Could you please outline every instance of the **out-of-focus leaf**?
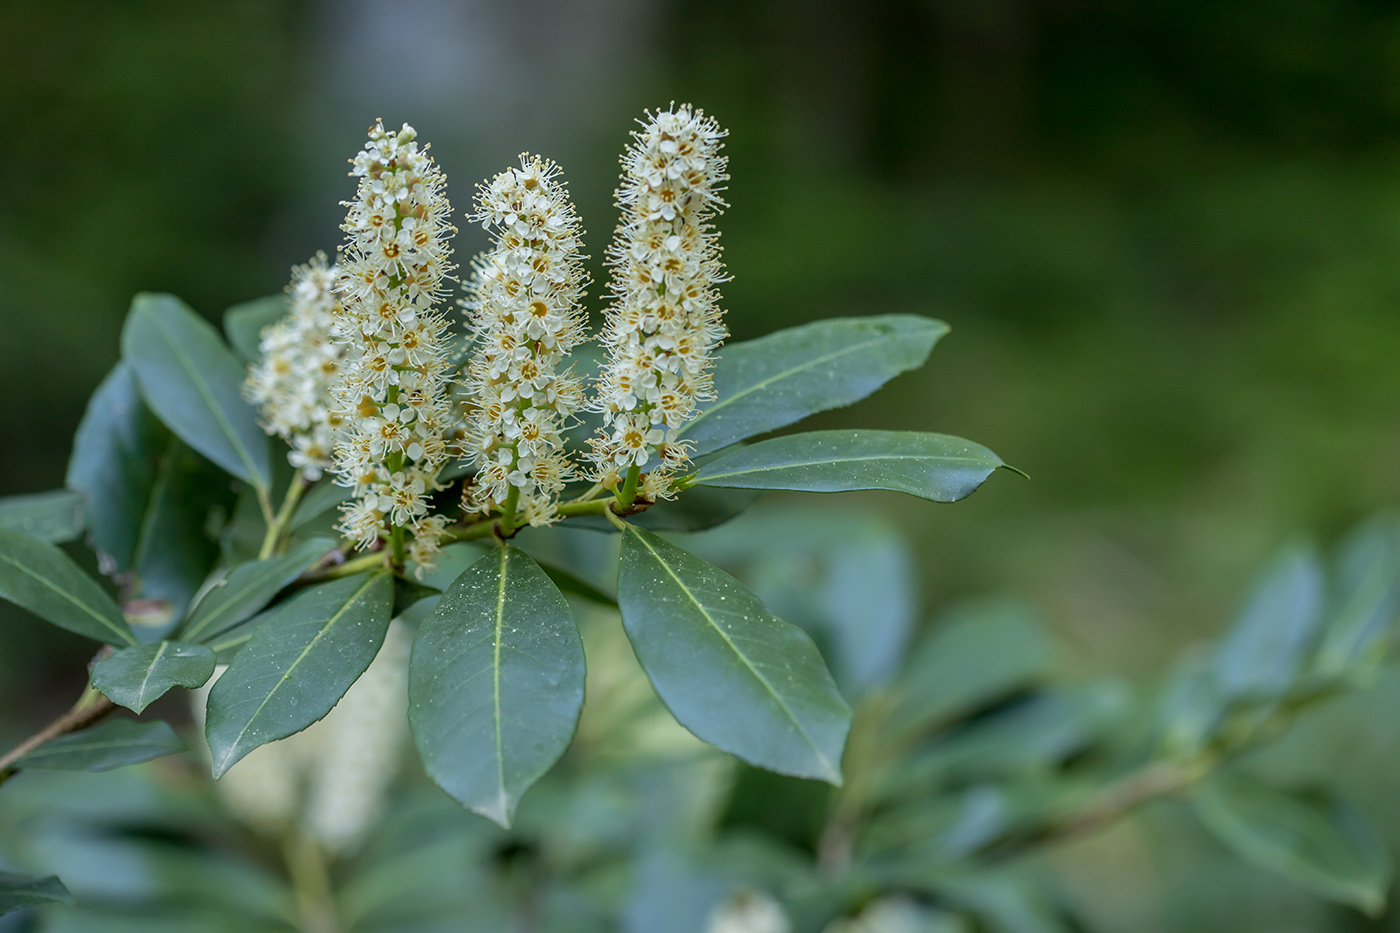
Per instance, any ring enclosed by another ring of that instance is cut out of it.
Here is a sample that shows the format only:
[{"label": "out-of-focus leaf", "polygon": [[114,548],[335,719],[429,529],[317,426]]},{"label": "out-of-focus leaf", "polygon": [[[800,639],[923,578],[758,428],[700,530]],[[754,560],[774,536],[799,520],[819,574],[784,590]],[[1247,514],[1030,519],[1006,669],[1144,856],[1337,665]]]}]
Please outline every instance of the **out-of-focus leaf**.
[{"label": "out-of-focus leaf", "polygon": [[754,765],[785,774],[840,783],[840,759],[852,715],[809,637],[800,629],[775,617],[731,576],[645,530],[630,526],[623,538],[619,575],[619,599],[624,625],[639,660],[661,698],[679,722],[698,737]]},{"label": "out-of-focus leaf", "polygon": [[965,604],[936,619],[929,634],[920,642],[896,682],[893,708],[886,723],[892,732],[934,730],[1033,683],[1047,674],[1052,658],[1052,647],[1041,623],[1025,607],[1012,602],[990,601]]},{"label": "out-of-focus leaf", "polygon": [[1323,571],[1316,552],[1311,547],[1295,546],[1285,550],[1262,576],[1218,652],[1216,673],[1221,689],[1227,698],[1243,697],[1268,699],[1281,695],[1292,686],[1315,639],[1320,621],[1324,586]]},{"label": "out-of-focus leaf", "polygon": [[65,489],[36,494],[12,496],[0,498],[0,527],[28,535],[42,541],[60,543],[75,540],[82,532],[82,497],[78,492]]},{"label": "out-of-focus leaf", "polygon": [[61,904],[72,906],[75,902],[72,896],[56,876],[36,878],[0,871],[0,916],[19,910],[53,904]]},{"label": "out-of-focus leaf", "polygon": [[207,642],[260,611],[284,587],[298,577],[331,549],[333,542],[328,539],[320,538],[301,543],[284,555],[243,564],[232,569],[224,579],[206,592],[190,614],[181,631],[181,638],[186,641]]},{"label": "out-of-focus leaf", "polygon": [[103,771],[138,763],[187,750],[188,746],[164,721],[144,722],[124,719],[111,719],[82,731],[55,738],[24,755],[14,765],[20,769]]},{"label": "out-of-focus leaf", "polygon": [[1400,521],[1390,516],[1367,523],[1355,531],[1342,545],[1333,588],[1329,596],[1325,627],[1315,661],[1315,669],[1324,676],[1333,677],[1350,672],[1366,673],[1380,663],[1388,646],[1394,641],[1396,619],[1400,612]]},{"label": "out-of-focus leaf", "polygon": [[126,648],[98,662],[92,671],[92,686],[114,702],[140,713],[152,702],[176,686],[195,688],[202,686],[213,675],[216,654],[207,646],[178,642],[162,641],[155,644]]},{"label": "out-of-focus leaf", "polygon": [[285,293],[264,297],[230,307],[223,315],[223,328],[229,344],[242,363],[249,364],[260,358],[260,336],[263,329],[276,323],[290,313],[290,305]]},{"label": "out-of-focus leaf", "polygon": [[1215,669],[1209,657],[1197,657],[1184,662],[1171,677],[1158,710],[1164,745],[1172,754],[1189,755],[1203,748],[1214,736],[1218,728],[1223,722],[1228,703],[1220,688]]},{"label": "out-of-focus leaf", "polygon": [[213,328],[180,301],[171,295],[141,294],[135,298],[122,332],[123,360],[134,369],[147,405],[184,441],[232,475],[266,491],[271,485],[270,444],[257,422],[255,412],[241,397],[244,370]]},{"label": "out-of-focus leaf", "polygon": [[409,721],[428,776],[464,806],[507,827],[522,795],[559,759],[571,741],[583,703],[585,662],[583,647],[566,601],[552,581],[523,551],[507,545],[488,553],[466,570],[444,593],[431,615],[420,626],[413,646],[409,682]]},{"label": "out-of-focus leaf", "polygon": [[328,478],[323,478],[308,491],[294,512],[291,521],[291,528],[295,530],[302,528],[353,498],[353,489],[335,484]]},{"label": "out-of-focus leaf", "polygon": [[723,348],[714,375],[716,398],[683,428],[683,436],[693,441],[698,454],[714,451],[742,439],[796,422],[812,413],[852,404],[873,392],[895,375],[922,365],[935,344],[949,329],[943,322],[910,315],[887,315],[870,317],[825,320],[785,330]]},{"label": "out-of-focus leaf", "polygon": [[324,583],[304,590],[278,606],[274,617],[264,622],[210,691],[205,725],[216,778],[253,749],[296,732],[325,716],[371,662],[381,646],[390,621],[393,589],[388,573],[367,573]]},{"label": "out-of-focus leaf", "polygon": [[822,933],[971,933],[971,929],[965,919],[949,912],[924,905],[907,897],[897,895],[878,898],[865,907],[858,917],[837,921],[827,927]]},{"label": "out-of-focus leaf", "polygon": [[56,546],[10,530],[0,529],[0,597],[26,609],[44,620],[78,634],[114,645],[132,645],[136,638],[117,605],[96,582],[85,574]]},{"label": "out-of-focus leaf", "polygon": [[566,569],[547,563],[537,562],[540,568],[562,593],[575,596],[596,604],[612,608],[619,607],[616,598]]},{"label": "out-of-focus leaf", "polygon": [[981,872],[956,875],[940,874],[924,885],[953,905],[973,914],[988,933],[1068,933],[1073,928],[1059,917],[1032,882],[1010,873]]},{"label": "out-of-focus leaf", "polygon": [[1247,861],[1279,873],[1319,895],[1351,905],[1375,917],[1383,911],[1393,867],[1383,839],[1365,817],[1346,804],[1317,794],[1290,794],[1240,775],[1221,775],[1204,784],[1193,798],[1196,811],[1208,828],[1230,849]]},{"label": "out-of-focus leaf", "polygon": [[712,460],[700,469],[694,482],[701,485],[753,489],[777,489],[827,493],[860,490],[888,490],[902,492],[936,502],[952,502],[968,497],[1003,463],[993,452],[975,443],[947,435],[915,432],[834,430],[789,435],[760,442]]}]

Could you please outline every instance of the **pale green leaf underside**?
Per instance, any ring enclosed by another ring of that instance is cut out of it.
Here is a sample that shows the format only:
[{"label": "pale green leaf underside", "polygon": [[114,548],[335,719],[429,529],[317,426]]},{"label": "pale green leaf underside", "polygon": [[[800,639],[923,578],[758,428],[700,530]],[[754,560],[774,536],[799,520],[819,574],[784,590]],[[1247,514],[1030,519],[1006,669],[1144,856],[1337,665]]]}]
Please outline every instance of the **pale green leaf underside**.
[{"label": "pale green leaf underside", "polygon": [[74,905],[75,900],[56,876],[38,878],[0,871],[0,916],[19,910],[54,904]]},{"label": "pale green leaf underside", "polygon": [[502,547],[485,554],[457,577],[419,628],[412,654],[409,683],[409,719],[425,768],[434,781],[462,804],[502,825],[508,825],[522,795],[559,759],[571,741],[583,703],[585,663],[582,645],[569,608],[556,585],[530,557],[516,547]]},{"label": "pale green leaf underside", "polygon": [[639,660],[660,697],[678,721],[698,737],[750,763],[780,773],[841,783],[840,759],[852,715],[811,639],[799,628],[775,617],[733,577],[649,532],[631,525],[623,536],[619,575],[619,599],[624,625]]},{"label": "pale green leaf underside", "polygon": [[763,441],[715,458],[700,469],[694,482],[701,485],[753,489],[777,489],[827,493],[861,490],[892,490],[939,502],[953,502],[972,494],[995,469],[1005,464],[989,449],[964,439],[941,434],[889,431],[834,430],[790,435]]},{"label": "pale green leaf underside", "polygon": [[59,543],[76,539],[82,531],[82,495],[74,491],[65,489],[41,493],[0,498],[0,528],[15,531],[46,542]]},{"label": "pale green leaf underside", "polygon": [[16,762],[16,768],[24,769],[103,771],[138,763],[185,751],[188,746],[164,721],[143,722],[126,719],[112,719],[82,731],[53,739],[26,754]]}]

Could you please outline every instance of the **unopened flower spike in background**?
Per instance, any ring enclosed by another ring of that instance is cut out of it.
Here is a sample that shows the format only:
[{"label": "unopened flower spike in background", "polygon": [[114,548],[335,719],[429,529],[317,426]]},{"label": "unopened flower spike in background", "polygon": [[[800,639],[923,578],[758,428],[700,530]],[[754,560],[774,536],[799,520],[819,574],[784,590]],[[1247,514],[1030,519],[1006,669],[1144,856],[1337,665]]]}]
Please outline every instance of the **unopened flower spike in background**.
[{"label": "unopened flower spike in background", "polygon": [[545,525],[556,519],[555,498],[575,472],[563,448],[562,435],[583,403],[583,387],[568,361],[569,350],[585,339],[584,316],[580,304],[588,280],[582,269],[580,222],[555,163],[522,153],[520,167],[505,170],[479,188],[473,220],[494,231],[494,247],[476,260],[466,302],[475,348],[464,379],[469,395],[467,453],[475,467],[475,482],[467,488],[466,508],[479,513],[501,508],[509,526],[519,511],[529,525]]},{"label": "unopened flower spike in background", "polygon": [[340,273],[339,267],[328,264],[324,253],[318,253],[309,263],[295,267],[287,292],[291,302],[288,316],[261,331],[259,360],[251,367],[244,389],[246,398],[260,409],[264,430],[289,442],[288,459],[307,482],[315,482],[332,464],[332,453],[341,418],[331,412],[330,382],[339,372],[343,347],[332,342],[330,333],[339,309],[335,283]]},{"label": "unopened flower spike in background", "polygon": [[613,485],[624,473],[651,466],[641,491],[649,499],[670,497],[670,480],[690,455],[678,432],[697,411],[697,402],[713,398],[711,370],[714,348],[727,336],[715,286],[726,280],[712,218],[726,206],[720,195],[726,180],[726,158],[720,154],[724,130],[701,110],[676,105],[650,116],[622,157],[623,178],[615,196],[623,215],[608,254],[611,300],[601,341],[610,356],[590,408],[604,413],[605,425],[589,443],[598,481]]},{"label": "unopened flower spike in background", "polygon": [[[448,397],[447,318],[438,306],[453,268],[449,241],[453,233],[443,175],[407,123],[395,134],[376,122],[365,148],[354,158],[351,174],[360,178],[356,199],[348,202],[339,284],[343,302],[333,330],[334,339],[346,349],[340,376],[332,388],[336,413],[346,421],[346,433],[335,449],[336,482],[354,489],[356,499],[343,508],[341,530],[363,550],[388,537],[397,562],[406,557],[424,568],[433,566],[447,518],[428,514],[428,496],[439,487],[435,479],[455,445],[456,419]],[[403,537],[405,529],[414,535],[405,555]]]}]

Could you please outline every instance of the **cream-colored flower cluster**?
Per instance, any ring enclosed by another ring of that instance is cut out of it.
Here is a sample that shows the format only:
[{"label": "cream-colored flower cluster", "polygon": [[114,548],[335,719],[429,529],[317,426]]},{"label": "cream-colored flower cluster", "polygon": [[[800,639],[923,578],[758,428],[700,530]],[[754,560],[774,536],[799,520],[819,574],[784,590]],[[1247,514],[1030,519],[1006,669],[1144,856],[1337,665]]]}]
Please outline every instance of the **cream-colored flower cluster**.
[{"label": "cream-colored flower cluster", "polygon": [[291,448],[288,458],[308,482],[315,482],[332,464],[332,454],[339,417],[331,413],[330,382],[339,372],[342,348],[331,341],[330,333],[339,303],[335,286],[340,270],[319,253],[309,263],[294,267],[291,284],[286,288],[291,302],[288,316],[263,330],[260,336],[260,359],[251,366],[244,388],[245,397],[260,409],[264,430],[287,441]]},{"label": "cream-colored flower cluster", "polygon": [[351,174],[360,178],[356,199],[343,204],[350,209],[342,228],[349,236],[342,252],[341,305],[332,336],[345,349],[339,379],[333,384],[334,412],[345,420],[345,433],[334,449],[338,483],[354,488],[356,500],[343,508],[342,531],[364,549],[397,528],[410,528],[415,538],[408,557],[431,567],[447,519],[428,515],[428,495],[438,488],[436,478],[452,448],[456,422],[448,391],[447,320],[438,306],[451,271],[449,238],[456,232],[449,222],[444,176],[406,123],[397,134],[376,123],[363,150],[355,157]]},{"label": "cream-colored flower cluster", "polygon": [[585,338],[583,313],[579,304],[587,282],[582,266],[580,222],[555,163],[523,153],[519,168],[507,169],[479,188],[474,219],[494,232],[494,248],[475,261],[466,304],[475,348],[464,379],[469,398],[467,454],[475,464],[475,479],[464,505],[474,512],[519,508],[530,525],[547,524],[555,518],[555,498],[574,471],[563,449],[562,435],[583,403],[582,384],[568,363],[568,352]]},{"label": "cream-colored flower cluster", "polygon": [[[276,838],[294,827],[334,855],[352,855],[380,812],[385,792],[397,773],[403,749],[407,743],[407,671],[413,631],[399,621],[392,623],[377,657],[324,719],[289,737],[256,748],[226,772],[216,783],[221,797],[234,815],[260,834]],[[202,733],[208,694],[223,671],[222,667],[205,686],[191,693],[191,710]]]},{"label": "cream-colored flower cluster", "polygon": [[599,480],[608,481],[633,466],[647,466],[654,451],[661,461],[649,474],[643,491],[652,498],[668,495],[670,475],[688,459],[687,446],[679,440],[679,430],[696,412],[696,402],[712,398],[711,353],[726,335],[715,285],[726,280],[712,218],[726,206],[720,196],[727,160],[720,153],[724,131],[701,111],[684,104],[652,115],[622,158],[623,177],[616,197],[623,216],[609,253],[611,302],[601,340],[610,356],[591,408],[605,414],[605,427],[590,442]]}]

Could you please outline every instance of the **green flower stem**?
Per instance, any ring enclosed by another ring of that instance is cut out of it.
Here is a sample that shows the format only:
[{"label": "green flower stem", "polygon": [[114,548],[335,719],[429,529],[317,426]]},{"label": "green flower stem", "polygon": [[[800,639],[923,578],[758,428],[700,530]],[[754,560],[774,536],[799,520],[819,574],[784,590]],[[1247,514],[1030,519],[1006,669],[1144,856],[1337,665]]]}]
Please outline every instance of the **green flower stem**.
[{"label": "green flower stem", "polygon": [[629,508],[636,499],[639,479],[641,470],[639,465],[634,464],[629,469],[622,488],[617,497],[618,504],[623,509]]},{"label": "green flower stem", "polygon": [[281,506],[277,513],[268,523],[265,535],[259,553],[259,559],[266,559],[272,556],[277,549],[279,542],[290,521],[295,508],[308,485],[299,471],[291,481]]},{"label": "green flower stem", "polygon": [[339,933],[341,927],[336,914],[331,878],[324,854],[314,840],[294,832],[288,834],[283,843],[283,854],[295,895],[301,933]]},{"label": "green flower stem", "polygon": [[17,771],[11,766],[24,755],[54,738],[84,729],[102,719],[117,708],[112,701],[89,687],[74,707],[0,757],[0,785]]},{"label": "green flower stem", "polygon": [[377,551],[327,568],[309,576],[313,580],[320,580],[333,579],[356,574],[366,570],[377,569],[386,563],[387,551]]},{"label": "green flower stem", "polygon": [[515,531],[520,490],[518,486],[511,485],[507,498],[502,507],[502,515],[500,521],[502,534],[508,535]]}]

